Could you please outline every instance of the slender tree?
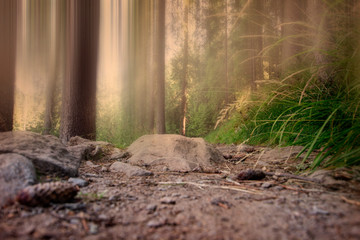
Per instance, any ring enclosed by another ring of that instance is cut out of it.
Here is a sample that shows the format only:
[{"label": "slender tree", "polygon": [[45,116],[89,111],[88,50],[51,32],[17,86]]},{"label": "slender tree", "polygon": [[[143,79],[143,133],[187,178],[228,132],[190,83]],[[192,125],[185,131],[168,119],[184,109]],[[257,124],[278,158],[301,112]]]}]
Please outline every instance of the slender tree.
[{"label": "slender tree", "polygon": [[49,49],[50,47],[49,62],[49,77],[46,88],[46,100],[44,120],[44,127],[43,134],[50,134],[54,130],[54,126],[56,114],[55,108],[56,106],[57,86],[58,80],[59,75],[63,69],[63,62],[62,64],[64,46],[63,42],[64,32],[64,24],[62,24],[64,19],[64,2],[60,1],[51,1],[50,9],[51,13],[50,18],[50,42]]},{"label": "slender tree", "polygon": [[100,0],[76,0],[78,1],[67,0],[67,28],[68,34],[67,38],[66,67],[66,76],[64,80],[63,90],[62,111],[60,131],[60,137],[65,142],[71,137],[76,135],[91,139],[95,139],[96,133],[96,80],[99,30],[100,4]]},{"label": "slender tree", "polygon": [[186,133],[186,126],[187,104],[187,93],[188,77],[188,73],[189,45],[189,33],[188,26],[189,22],[188,18],[189,10],[189,0],[184,0],[184,7],[183,22],[184,36],[183,57],[183,63],[181,82],[181,109],[182,113],[181,126],[182,127],[181,131],[184,136]]},{"label": "slender tree", "polygon": [[155,7],[154,8],[155,14],[154,31],[155,35],[154,48],[154,67],[155,89],[155,132],[159,134],[163,134],[166,132],[165,125],[165,0],[154,0]]},{"label": "slender tree", "polygon": [[283,19],[282,28],[282,34],[283,42],[281,52],[281,57],[282,71],[283,73],[291,66],[297,62],[297,54],[300,53],[302,48],[299,40],[303,37],[301,24],[304,20],[304,16],[303,14],[305,10],[306,1],[298,0],[293,0],[289,1],[283,1],[282,7],[282,15]]},{"label": "slender tree", "polygon": [[18,0],[0,0],[0,97],[0,132],[7,131],[11,131],[13,128],[13,120],[14,98],[15,68],[16,60],[16,46],[17,16],[17,12]]},{"label": "slender tree", "polygon": [[224,59],[224,70],[225,88],[225,92],[226,90],[225,97],[225,104],[228,104],[229,100],[229,77],[228,50],[228,24],[228,0],[225,0],[224,9],[224,19],[225,24],[224,29],[224,50],[225,54]]}]

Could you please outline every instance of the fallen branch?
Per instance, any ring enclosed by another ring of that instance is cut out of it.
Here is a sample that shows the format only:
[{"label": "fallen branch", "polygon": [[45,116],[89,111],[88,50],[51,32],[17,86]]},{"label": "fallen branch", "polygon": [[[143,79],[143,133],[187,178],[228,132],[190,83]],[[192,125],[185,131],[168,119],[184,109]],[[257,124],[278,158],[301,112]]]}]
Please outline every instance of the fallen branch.
[{"label": "fallen branch", "polygon": [[196,186],[200,188],[205,187],[216,188],[228,190],[232,190],[242,192],[253,194],[257,194],[262,195],[264,194],[258,191],[245,189],[237,187],[231,187],[216,185],[203,184],[192,182],[160,182],[157,184],[164,185],[191,185]]},{"label": "fallen branch", "polygon": [[292,174],[286,173],[279,173],[269,172],[265,172],[264,171],[265,175],[270,176],[274,176],[281,177],[290,178],[306,181],[318,183],[322,183],[317,179],[316,179],[300,176]]},{"label": "fallen branch", "polygon": [[352,200],[347,198],[343,196],[341,196],[341,199],[350,204],[352,204],[360,207],[360,202],[358,201]]}]

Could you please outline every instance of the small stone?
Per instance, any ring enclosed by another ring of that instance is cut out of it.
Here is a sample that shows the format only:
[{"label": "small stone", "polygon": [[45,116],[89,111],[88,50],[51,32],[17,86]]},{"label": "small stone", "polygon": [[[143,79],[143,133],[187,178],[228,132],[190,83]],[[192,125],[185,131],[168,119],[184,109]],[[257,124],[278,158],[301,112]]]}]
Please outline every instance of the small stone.
[{"label": "small stone", "polygon": [[171,196],[174,197],[180,197],[182,195],[179,193],[172,193]]},{"label": "small stone", "polygon": [[160,202],[163,204],[168,204],[172,205],[176,204],[176,200],[170,197],[162,197],[164,198],[160,199]]},{"label": "small stone", "polygon": [[152,219],[154,220],[150,220],[147,224],[148,227],[157,228],[165,225],[166,223],[166,219]]},{"label": "small stone", "polygon": [[146,206],[146,210],[148,211],[148,214],[150,214],[156,211],[157,207],[158,206],[154,204],[150,204]]},{"label": "small stone", "polygon": [[262,184],[261,187],[262,188],[269,188],[273,185],[269,182],[266,182]]},{"label": "small stone", "polygon": [[68,209],[74,211],[86,210],[86,204],[84,203],[64,203],[66,204],[62,204],[62,207],[66,209]]},{"label": "small stone", "polygon": [[89,233],[92,234],[97,234],[98,232],[98,225],[94,224],[95,223],[90,223],[89,226]]},{"label": "small stone", "polygon": [[152,172],[145,170],[137,166],[133,166],[129,164],[120,162],[114,162],[110,167],[110,171],[115,172],[123,173],[127,175],[128,177],[137,176],[152,176],[153,174]]},{"label": "small stone", "polygon": [[80,187],[84,187],[89,185],[89,182],[83,179],[79,178],[70,178],[69,177],[68,182],[78,186]]},{"label": "small stone", "polygon": [[74,218],[70,220],[70,224],[72,224],[76,225],[80,223],[80,220],[76,218]]},{"label": "small stone", "polygon": [[330,213],[328,211],[321,209],[316,206],[313,206],[313,209],[311,213],[315,215],[329,215]]},{"label": "small stone", "polygon": [[86,161],[85,164],[89,167],[95,168],[99,166],[100,165],[96,165],[90,161]]},{"label": "small stone", "polygon": [[110,170],[106,167],[102,167],[101,170],[103,172],[108,172]]}]

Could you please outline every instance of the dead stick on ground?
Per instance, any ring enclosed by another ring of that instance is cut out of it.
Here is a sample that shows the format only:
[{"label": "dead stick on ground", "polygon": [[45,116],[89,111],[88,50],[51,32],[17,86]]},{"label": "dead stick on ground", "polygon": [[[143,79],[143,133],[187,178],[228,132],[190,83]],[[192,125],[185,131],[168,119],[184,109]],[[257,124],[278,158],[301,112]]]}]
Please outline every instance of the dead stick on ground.
[{"label": "dead stick on ground", "polygon": [[256,194],[263,195],[263,193],[257,191],[251,190],[235,187],[231,187],[215,185],[203,184],[192,182],[160,182],[157,184],[164,185],[183,185],[187,184],[188,185],[192,185],[196,186],[200,188],[205,187],[216,188],[228,190],[232,190],[242,192],[253,194]]},{"label": "dead stick on ground", "polygon": [[350,204],[352,204],[360,207],[360,202],[359,201],[351,200],[343,196],[341,196],[341,199]]},{"label": "dead stick on ground", "polygon": [[266,175],[271,176],[283,177],[297,179],[305,181],[316,182],[314,183],[319,183],[321,182],[317,179],[309,178],[296,175],[285,173],[280,173],[268,172],[264,172]]}]

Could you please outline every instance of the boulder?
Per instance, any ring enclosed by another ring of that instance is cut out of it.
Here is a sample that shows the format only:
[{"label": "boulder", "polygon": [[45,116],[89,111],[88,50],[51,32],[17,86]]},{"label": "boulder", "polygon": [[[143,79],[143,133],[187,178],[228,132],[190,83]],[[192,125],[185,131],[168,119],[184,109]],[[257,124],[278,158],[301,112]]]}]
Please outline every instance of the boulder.
[{"label": "boulder", "polygon": [[73,155],[67,150],[66,146],[62,144],[60,140],[54,136],[46,135],[46,136],[31,132],[20,132],[8,132],[0,133],[0,153],[16,153],[25,157],[32,161],[38,173],[45,174],[49,174],[59,176],[77,176],[81,159]]},{"label": "boulder", "polygon": [[0,154],[0,193],[0,207],[1,207],[14,198],[19,191],[28,186],[36,183],[36,176],[35,169],[31,161],[21,155],[12,153],[6,154]]},{"label": "boulder", "polygon": [[216,163],[224,160],[222,154],[210,144],[206,143],[204,139],[200,138],[190,138],[179,135],[168,134],[162,135],[156,134],[154,135],[146,135],[141,137],[128,147],[128,151],[131,156],[128,160],[128,162],[134,165],[149,166],[151,170],[161,171],[165,170],[178,172],[201,171],[212,172],[216,171],[215,164]]},{"label": "boulder", "polygon": [[110,171],[113,172],[123,173],[127,175],[128,177],[137,176],[149,176],[153,175],[153,173],[149,171],[143,169],[139,167],[130,165],[130,164],[119,162],[114,162],[110,167]]}]

